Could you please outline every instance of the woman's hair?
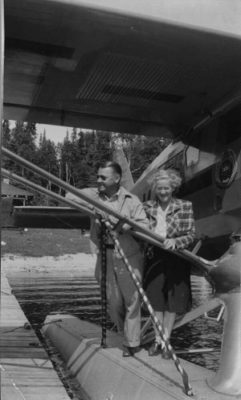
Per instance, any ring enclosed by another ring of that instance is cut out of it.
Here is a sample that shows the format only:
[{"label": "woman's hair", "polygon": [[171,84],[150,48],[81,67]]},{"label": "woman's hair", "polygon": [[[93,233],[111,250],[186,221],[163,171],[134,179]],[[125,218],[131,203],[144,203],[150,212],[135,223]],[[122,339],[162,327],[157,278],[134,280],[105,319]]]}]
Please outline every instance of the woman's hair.
[{"label": "woman's hair", "polygon": [[167,180],[169,181],[173,191],[177,191],[177,189],[181,186],[182,180],[180,174],[177,170],[173,169],[161,169],[157,171],[156,172],[152,181],[152,190],[155,191],[157,185],[160,181]]}]

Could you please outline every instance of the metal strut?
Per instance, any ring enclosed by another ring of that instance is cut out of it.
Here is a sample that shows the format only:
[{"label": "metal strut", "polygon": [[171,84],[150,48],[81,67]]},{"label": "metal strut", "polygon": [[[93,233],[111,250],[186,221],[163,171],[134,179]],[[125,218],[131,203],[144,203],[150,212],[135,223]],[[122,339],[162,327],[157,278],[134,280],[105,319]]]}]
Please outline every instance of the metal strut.
[{"label": "metal strut", "polygon": [[186,395],[190,396],[194,395],[192,388],[189,383],[189,379],[187,374],[181,364],[163,330],[162,326],[155,313],[153,308],[150,303],[142,287],[140,282],[136,276],[128,260],[127,259],[118,239],[116,237],[112,230],[112,228],[109,222],[103,220],[110,236],[114,242],[115,246],[119,253],[124,263],[128,270],[142,300],[145,304],[150,314],[151,318],[161,337],[167,349],[170,353],[172,358],[179,373],[181,374],[183,382]]},{"label": "metal strut", "polygon": [[107,304],[106,283],[106,274],[107,270],[106,247],[107,231],[105,223],[101,220],[100,219],[101,227],[101,235],[100,239],[101,255],[101,308],[102,330],[101,347],[106,348],[106,342],[107,322]]}]

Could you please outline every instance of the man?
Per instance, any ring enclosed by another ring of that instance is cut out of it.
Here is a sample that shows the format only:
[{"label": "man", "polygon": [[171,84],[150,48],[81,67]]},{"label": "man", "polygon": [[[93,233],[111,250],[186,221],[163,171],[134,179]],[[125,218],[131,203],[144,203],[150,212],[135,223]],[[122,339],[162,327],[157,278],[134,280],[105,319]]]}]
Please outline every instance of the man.
[{"label": "man", "polygon": [[[139,349],[140,341],[140,301],[138,292],[127,269],[112,240],[108,236],[107,245],[107,296],[109,311],[111,318],[116,325],[119,332],[123,334],[124,338],[123,347],[124,345],[123,357],[133,356]],[[99,167],[97,175],[97,188],[84,189],[80,191],[93,199],[100,201],[119,213],[133,220],[144,228],[148,228],[148,221],[142,205],[139,199],[121,186],[122,171],[119,163],[108,161]],[[123,250],[138,279],[142,280],[143,265],[144,257],[140,245],[129,232],[131,228],[128,224],[124,224],[116,234]],[[92,218],[91,225],[91,239],[99,249],[100,243],[100,225],[98,220]],[[99,251],[97,255],[96,274],[97,279],[100,280],[101,255]],[[101,213],[109,222],[114,229],[118,219],[104,213]],[[75,196],[69,194],[67,198],[77,201]],[[83,203],[80,199],[78,202]]]}]

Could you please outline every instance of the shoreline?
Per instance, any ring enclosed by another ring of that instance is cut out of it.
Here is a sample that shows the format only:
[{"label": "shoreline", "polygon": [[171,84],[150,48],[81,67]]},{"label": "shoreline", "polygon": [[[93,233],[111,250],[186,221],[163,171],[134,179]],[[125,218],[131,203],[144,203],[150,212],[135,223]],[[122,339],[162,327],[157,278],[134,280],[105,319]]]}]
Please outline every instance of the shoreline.
[{"label": "shoreline", "polygon": [[9,276],[21,273],[32,275],[52,275],[83,276],[94,276],[96,258],[96,254],[79,253],[71,254],[67,254],[60,256],[50,256],[34,257],[18,255],[17,254],[5,253],[1,259],[1,271],[4,275]]}]

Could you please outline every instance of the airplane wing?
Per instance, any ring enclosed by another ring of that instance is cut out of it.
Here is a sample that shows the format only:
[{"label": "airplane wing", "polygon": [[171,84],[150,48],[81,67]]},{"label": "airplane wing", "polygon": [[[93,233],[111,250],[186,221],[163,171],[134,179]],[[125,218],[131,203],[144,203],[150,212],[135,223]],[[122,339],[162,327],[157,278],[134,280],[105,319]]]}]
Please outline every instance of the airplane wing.
[{"label": "airplane wing", "polygon": [[239,0],[225,1],[162,0],[156,1],[128,0],[7,0],[5,4],[5,46],[4,119],[32,121],[42,123],[148,135],[177,135],[208,120],[217,110],[221,110],[240,100],[241,42],[241,4]]}]

